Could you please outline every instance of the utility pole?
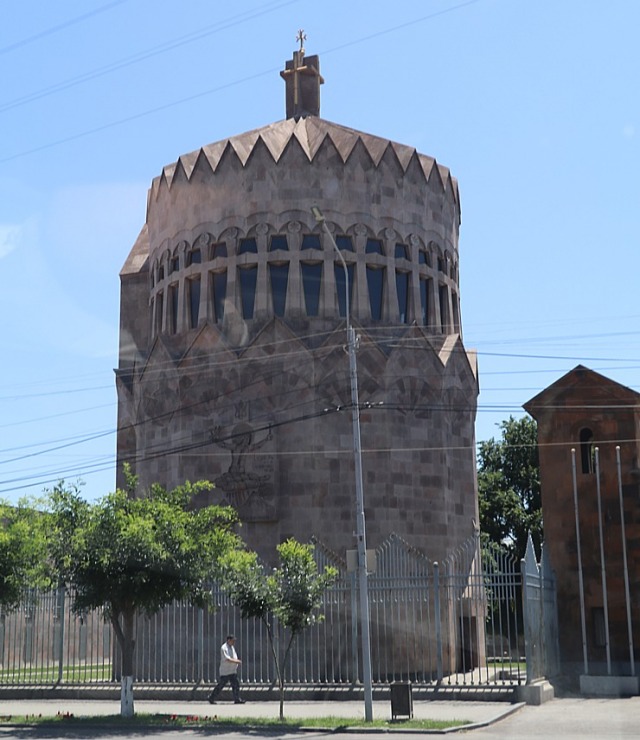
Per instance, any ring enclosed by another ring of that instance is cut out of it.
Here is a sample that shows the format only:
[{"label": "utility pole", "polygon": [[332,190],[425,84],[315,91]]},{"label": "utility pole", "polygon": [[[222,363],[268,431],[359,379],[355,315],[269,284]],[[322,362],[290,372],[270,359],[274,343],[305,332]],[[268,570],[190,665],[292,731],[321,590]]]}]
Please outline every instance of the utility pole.
[{"label": "utility pole", "polygon": [[365,721],[373,721],[371,656],[370,645],[370,626],[367,565],[366,560],[366,524],[365,520],[359,407],[357,363],[356,353],[358,341],[350,319],[350,288],[347,264],[326,223],[324,216],[316,205],[311,209],[315,219],[320,225],[340,260],[345,278],[345,305],[347,340],[347,349],[349,360],[350,388],[351,392],[353,451],[355,474],[356,508],[357,566],[360,603],[360,625],[363,679],[365,706]]}]

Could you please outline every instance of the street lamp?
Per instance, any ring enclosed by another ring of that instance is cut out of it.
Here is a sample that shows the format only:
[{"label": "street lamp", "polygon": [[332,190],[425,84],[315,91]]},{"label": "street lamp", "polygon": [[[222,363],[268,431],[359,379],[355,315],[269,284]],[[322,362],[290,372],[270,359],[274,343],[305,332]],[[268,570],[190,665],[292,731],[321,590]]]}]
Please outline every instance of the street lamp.
[{"label": "street lamp", "polygon": [[356,498],[356,525],[358,576],[360,603],[360,621],[363,679],[365,702],[365,721],[373,721],[372,698],[372,685],[370,639],[370,629],[366,551],[366,531],[364,505],[359,409],[356,352],[358,341],[350,320],[350,288],[347,264],[327,225],[323,214],[317,206],[312,206],[311,211],[316,221],[321,227],[339,258],[344,272],[345,280],[345,305],[347,340],[347,348],[349,359],[352,419]]}]

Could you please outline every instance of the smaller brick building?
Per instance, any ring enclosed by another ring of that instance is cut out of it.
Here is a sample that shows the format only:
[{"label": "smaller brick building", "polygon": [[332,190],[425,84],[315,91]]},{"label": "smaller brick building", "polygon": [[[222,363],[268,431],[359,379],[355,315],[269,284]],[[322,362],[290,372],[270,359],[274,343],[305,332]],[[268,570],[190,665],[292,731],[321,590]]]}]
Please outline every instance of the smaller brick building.
[{"label": "smaller brick building", "polygon": [[[546,555],[556,575],[560,650],[563,673],[582,671],[583,662],[578,551],[581,556],[584,590],[587,654],[591,672],[601,670],[606,660],[605,604],[598,507],[598,485],[600,489],[607,613],[611,659],[618,673],[628,674],[630,658],[625,591],[623,542],[626,537],[633,639],[635,645],[640,648],[640,394],[583,366],[578,366],[523,405],[537,422]],[[575,462],[575,479],[580,541],[578,548],[574,499],[573,458]],[[622,494],[624,521],[621,516],[620,490]],[[618,476],[617,448],[621,465]]]}]

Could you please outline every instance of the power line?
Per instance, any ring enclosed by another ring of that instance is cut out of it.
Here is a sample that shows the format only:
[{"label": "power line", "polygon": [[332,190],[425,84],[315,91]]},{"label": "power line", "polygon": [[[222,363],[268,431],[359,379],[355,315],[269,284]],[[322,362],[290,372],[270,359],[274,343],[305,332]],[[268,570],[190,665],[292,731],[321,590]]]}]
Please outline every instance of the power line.
[{"label": "power line", "polygon": [[129,0],[114,0],[114,1],[88,12],[28,37],[4,47],[0,48],[0,55],[6,54],[28,45],[43,38],[53,35],[73,25],[76,25],[90,18],[107,11],[118,5],[123,4]]}]

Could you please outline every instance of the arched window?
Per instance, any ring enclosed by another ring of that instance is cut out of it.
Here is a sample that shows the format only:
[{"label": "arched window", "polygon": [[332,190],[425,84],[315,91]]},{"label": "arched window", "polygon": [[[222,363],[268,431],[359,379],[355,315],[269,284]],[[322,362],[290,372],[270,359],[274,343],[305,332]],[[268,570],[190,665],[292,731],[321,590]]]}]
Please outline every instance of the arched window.
[{"label": "arched window", "polygon": [[595,449],[592,429],[584,428],[580,432],[580,443],[581,465],[583,474],[590,474],[595,472]]},{"label": "arched window", "polygon": [[422,323],[424,326],[428,326],[430,322],[429,308],[430,292],[430,280],[420,278],[420,290],[421,312]]},{"label": "arched window", "polygon": [[170,273],[176,272],[179,271],[180,263],[180,261],[179,256],[176,256],[171,259],[170,266]]},{"label": "arched window", "polygon": [[288,251],[288,241],[286,235],[272,235],[269,246],[269,252],[279,250]]},{"label": "arched window", "polygon": [[446,333],[449,325],[449,311],[448,290],[446,285],[441,285],[439,288],[439,303],[440,309],[441,329],[442,333]]},{"label": "arched window", "polygon": [[269,268],[271,287],[273,311],[275,316],[283,317],[285,314],[289,264],[287,263],[270,263]]},{"label": "arched window", "polygon": [[313,249],[317,250],[321,250],[320,238],[318,234],[308,234],[303,236],[301,247],[301,250]]},{"label": "arched window", "polygon": [[158,281],[160,281],[164,279],[164,266],[160,265],[158,269]]},{"label": "arched window", "polygon": [[354,252],[353,243],[351,237],[346,235],[338,235],[335,237],[336,245],[340,250],[344,250]]},{"label": "arched window", "polygon": [[365,249],[365,253],[370,254],[378,254],[383,255],[382,241],[377,239],[368,238],[366,244]]},{"label": "arched window", "polygon": [[214,318],[217,323],[222,323],[224,316],[224,308],[226,296],[227,278],[227,270],[211,273],[211,292]]},{"label": "arched window", "polygon": [[199,248],[195,248],[188,252],[187,257],[187,266],[194,264],[201,264],[201,251]]},{"label": "arched window", "polygon": [[157,295],[155,303],[155,330],[156,335],[161,333],[162,329],[162,325],[164,304],[164,298],[163,293],[159,292]]},{"label": "arched window", "polygon": [[[346,302],[345,279],[345,272],[341,262],[334,263],[334,274],[338,300],[339,317],[346,317]],[[349,300],[350,306],[353,305],[353,292],[355,269],[354,264],[347,264],[347,270],[349,285]]]},{"label": "arched window", "polygon": [[242,314],[244,319],[252,319],[254,312],[258,265],[251,265],[239,268],[239,279],[241,290],[241,296]]},{"label": "arched window", "polygon": [[258,253],[256,238],[245,238],[241,239],[238,251],[238,254],[241,255],[247,253]]},{"label": "arched window", "polygon": [[395,243],[395,259],[409,259],[407,245],[399,243]]},{"label": "arched window", "polygon": [[190,328],[197,328],[199,317],[200,293],[201,293],[200,289],[201,285],[199,276],[187,281],[189,296],[189,312]]},{"label": "arched window", "polygon": [[409,283],[410,273],[396,270],[396,287],[398,303],[399,317],[400,323],[409,323],[408,306],[409,308]]},{"label": "arched window", "polygon": [[302,277],[306,311],[308,316],[317,316],[319,311],[319,304],[322,273],[322,263],[311,264],[309,263],[301,263]]},{"label": "arched window", "polygon": [[227,257],[227,247],[225,242],[221,242],[211,246],[211,260],[215,259],[219,257]]},{"label": "arched window", "polygon": [[170,333],[176,333],[178,329],[178,284],[174,284],[169,287],[170,313]]},{"label": "arched window", "polygon": [[372,320],[381,320],[383,315],[383,293],[385,272],[384,268],[380,268],[369,264],[366,269],[371,315]]}]

